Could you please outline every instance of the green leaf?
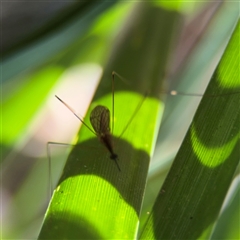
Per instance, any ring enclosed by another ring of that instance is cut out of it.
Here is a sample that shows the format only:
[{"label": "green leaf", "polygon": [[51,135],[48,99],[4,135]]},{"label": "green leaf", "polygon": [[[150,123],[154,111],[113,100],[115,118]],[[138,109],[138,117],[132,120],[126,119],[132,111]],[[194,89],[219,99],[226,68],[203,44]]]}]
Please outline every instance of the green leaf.
[{"label": "green leaf", "polygon": [[226,200],[230,200],[225,204],[225,206],[220,216],[213,233],[211,237],[211,239],[239,239],[240,237],[240,231],[239,227],[240,217],[239,213],[240,211],[240,205],[239,201],[240,191],[240,187],[238,178],[237,177],[235,182],[236,184],[231,190],[230,188],[231,196]]},{"label": "green leaf", "polygon": [[[18,78],[19,82],[23,81],[23,83],[19,83],[17,90],[13,89],[9,96],[3,96],[6,98],[2,105],[2,109],[3,113],[2,118],[2,122],[4,125],[4,130],[2,133],[2,137],[1,141],[5,144],[12,144],[18,138],[20,134],[25,128],[28,124],[35,112],[40,106],[42,102],[42,99],[44,99],[51,88],[56,82],[63,71],[63,69],[57,66],[52,65],[43,69],[35,74],[27,77],[25,75],[25,79],[19,79]],[[2,87],[4,92],[8,92],[10,86],[6,85]],[[42,78],[45,81],[41,81]],[[18,116],[22,116],[19,119]],[[27,108],[25,107],[27,103]],[[16,117],[18,119],[16,122]]]},{"label": "green leaf", "polygon": [[[189,60],[183,63],[180,73],[174,75],[172,83],[176,82],[170,89],[192,94],[193,96],[181,96],[183,95],[169,96],[166,98],[163,117],[153,157],[151,161],[146,189],[140,222],[140,228],[140,233],[151,210],[155,200],[169,171],[173,161],[190,125],[201,99],[200,97],[196,97],[193,93],[202,94],[206,88],[214,71],[215,67],[218,63],[224,50],[222,46],[226,46],[232,33],[233,29],[238,18],[238,11],[232,4],[229,9],[229,3],[221,7],[212,18],[211,24],[207,23],[207,31],[203,31],[201,35],[201,40],[197,42],[194,47],[194,51],[190,52]],[[201,14],[203,13],[208,15],[209,7],[208,3],[192,20],[189,24],[190,27],[194,23],[203,24],[199,19],[206,18]],[[184,51],[184,39],[188,38],[189,32],[192,28],[181,31],[186,33],[182,39],[181,50]],[[174,66],[173,62],[179,54],[176,52],[170,66]],[[194,24],[194,28],[198,30],[198,25]],[[194,42],[194,36],[191,40]],[[225,23],[223,27],[222,22]]]},{"label": "green leaf", "polygon": [[239,49],[240,22],[238,22],[230,41],[220,62],[212,77],[211,81],[203,98],[189,130],[179,151],[153,207],[152,211],[141,235],[140,239],[208,239],[218,215],[227,192],[239,162],[239,127],[240,111],[239,107],[240,103],[239,52],[235,49]]},{"label": "green leaf", "polygon": [[[135,19],[127,30],[119,43],[117,43],[86,118],[86,124],[89,124],[89,116],[92,108],[99,104],[106,106],[111,110],[112,97],[110,72],[114,70],[123,74],[130,82],[126,84],[116,78],[115,82],[114,127],[114,135],[113,140],[115,153],[118,155],[121,171],[118,170],[115,164],[109,157],[108,151],[99,142],[88,129],[83,127],[79,134],[78,144],[72,149],[57,188],[55,191],[38,239],[54,238],[63,239],[75,238],[134,239],[137,233],[140,213],[146,181],[149,163],[156,139],[156,133],[159,126],[162,109],[159,101],[160,81],[163,75],[167,60],[168,52],[170,45],[171,31],[166,34],[164,28],[159,27],[157,31],[154,24],[162,24],[168,22],[168,29],[173,29],[175,21],[179,15],[175,12],[168,11],[146,4],[138,4],[134,12]],[[128,125],[129,120],[134,113],[136,113],[132,122]],[[147,91],[149,93],[147,97],[143,97]],[[126,125],[126,131],[122,134]]]}]

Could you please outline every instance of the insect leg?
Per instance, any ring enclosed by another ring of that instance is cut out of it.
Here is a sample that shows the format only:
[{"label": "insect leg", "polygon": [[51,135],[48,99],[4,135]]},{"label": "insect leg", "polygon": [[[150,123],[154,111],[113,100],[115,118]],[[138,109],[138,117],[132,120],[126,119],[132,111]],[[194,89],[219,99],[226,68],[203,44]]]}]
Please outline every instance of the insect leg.
[{"label": "insect leg", "polygon": [[142,99],[137,106],[134,112],[131,117],[122,131],[122,133],[117,137],[120,138],[121,138],[124,133],[127,129],[129,125],[130,125],[134,118],[136,114],[137,114],[146,98],[148,94],[149,93],[145,93],[145,94]]},{"label": "insect leg", "polygon": [[112,133],[113,135],[114,127],[114,80],[115,72],[112,72]]},{"label": "insect leg", "polygon": [[119,159],[114,159],[115,162],[119,171],[121,172],[120,166],[119,165],[117,161]]},{"label": "insect leg", "polygon": [[72,147],[76,145],[72,144],[64,143],[52,142],[47,142],[47,155],[48,161],[49,181],[50,197],[52,196],[53,188],[52,177],[52,173],[51,168],[52,170],[51,161],[51,157],[50,146],[52,145],[65,146]]}]

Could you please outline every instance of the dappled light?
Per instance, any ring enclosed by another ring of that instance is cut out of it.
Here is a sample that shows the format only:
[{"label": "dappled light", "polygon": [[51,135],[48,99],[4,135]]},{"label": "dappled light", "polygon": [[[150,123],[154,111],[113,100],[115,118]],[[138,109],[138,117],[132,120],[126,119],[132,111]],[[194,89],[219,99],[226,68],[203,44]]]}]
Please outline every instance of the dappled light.
[{"label": "dappled light", "polygon": [[[233,135],[234,136],[229,135],[230,139],[226,138],[222,139],[221,144],[218,145],[220,146],[211,146],[211,144],[205,143],[204,144],[204,140],[200,138],[196,132],[196,130],[193,123],[190,132],[191,130],[191,138],[193,150],[197,157],[200,162],[205,166],[212,168],[216,167],[220,165],[229,158],[229,157],[236,145],[239,139],[239,134]],[[216,136],[216,133],[209,133],[209,138],[213,138],[212,142],[216,142],[215,137],[212,135],[215,134]]]}]

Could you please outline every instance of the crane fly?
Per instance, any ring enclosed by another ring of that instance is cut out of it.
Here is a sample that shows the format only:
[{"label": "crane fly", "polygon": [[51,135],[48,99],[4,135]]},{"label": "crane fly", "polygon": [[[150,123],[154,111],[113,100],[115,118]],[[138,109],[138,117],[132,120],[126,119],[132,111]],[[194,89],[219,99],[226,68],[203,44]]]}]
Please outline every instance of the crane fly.
[{"label": "crane fly", "polygon": [[[114,161],[119,171],[121,171],[121,169],[118,163],[118,156],[115,152],[114,153],[112,136],[114,127],[114,76],[117,75],[120,77],[117,73],[113,72],[112,73],[112,130],[110,127],[110,111],[107,107],[100,105],[98,105],[91,111],[90,116],[90,122],[92,126],[92,128],[91,128],[84,122],[82,118],[79,117],[71,107],[60,98],[56,95],[54,96],[69,109],[82,123],[85,126],[95,135],[106,148],[109,151],[110,155],[110,159]],[[133,119],[133,117],[129,120],[127,127]],[[121,136],[126,129],[126,126],[125,128],[120,136]],[[139,106],[138,106],[136,110],[137,110],[141,107]],[[67,145],[69,144],[65,144],[63,145]],[[135,114],[132,115],[134,116]],[[50,144],[52,143],[51,141]]]},{"label": "crane fly", "polygon": [[112,139],[112,135],[110,127],[110,110],[106,107],[101,105],[97,105],[91,112],[90,117],[90,121],[94,131],[72,110],[74,109],[71,109],[69,105],[68,105],[61,99],[57,96],[55,95],[56,98],[60,101],[78,118],[93,134],[97,136],[100,141],[107,149],[110,153],[110,159],[114,160],[116,164],[119,171],[121,171],[120,167],[117,161],[119,156],[115,153],[114,154]]}]

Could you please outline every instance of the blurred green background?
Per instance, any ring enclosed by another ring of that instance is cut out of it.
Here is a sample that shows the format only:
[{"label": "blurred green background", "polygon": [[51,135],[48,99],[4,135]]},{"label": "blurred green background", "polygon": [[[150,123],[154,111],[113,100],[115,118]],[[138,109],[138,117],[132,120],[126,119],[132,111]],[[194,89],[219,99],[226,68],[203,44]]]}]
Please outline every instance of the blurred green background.
[{"label": "blurred green background", "polygon": [[[67,101],[80,116],[84,116],[89,105],[101,75],[110,59],[113,49],[118,47],[117,43],[122,38],[128,25],[133,24],[138,13],[137,9],[141,3],[117,1],[65,2],[2,2],[2,19],[1,98],[2,119],[1,144],[2,153],[1,164],[1,191],[2,239],[16,239],[37,238],[49,199],[49,171],[46,153],[46,145],[47,141],[62,142],[71,142],[78,130],[80,124],[66,109],[66,113],[54,97],[55,93]],[[165,100],[165,110],[161,127],[159,131],[155,150],[150,167],[140,226],[144,223],[171,165],[173,159],[180,145],[200,99],[196,96],[188,97],[182,95],[171,96],[164,93],[174,89],[184,93],[203,93],[227,43],[239,14],[238,3],[228,2],[205,2],[185,3],[180,1],[169,3],[158,1],[150,4],[156,4],[165,11],[179,14],[172,32],[171,48],[168,54],[163,54],[162,62],[166,63],[165,76],[159,76],[165,79],[165,88],[159,92]],[[67,150],[61,148],[61,153],[57,152],[60,148],[56,146],[52,152],[62,156],[62,162],[52,160],[53,172],[51,176],[56,184],[67,156]],[[230,213],[240,208],[235,199],[225,204],[227,211],[223,211],[220,224],[224,224],[224,216],[228,215],[227,222],[239,222],[239,217]],[[228,198],[239,196],[239,178],[236,174],[231,193]],[[120,71],[112,68],[125,78],[129,77],[124,73],[124,66],[119,66]],[[223,235],[221,225],[216,229],[215,236]],[[125,60],[129,65],[134,58]],[[145,62],[151,61],[146,56]],[[160,27],[156,22],[155,28]],[[163,22],[162,27],[168,24]]]}]

